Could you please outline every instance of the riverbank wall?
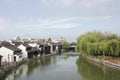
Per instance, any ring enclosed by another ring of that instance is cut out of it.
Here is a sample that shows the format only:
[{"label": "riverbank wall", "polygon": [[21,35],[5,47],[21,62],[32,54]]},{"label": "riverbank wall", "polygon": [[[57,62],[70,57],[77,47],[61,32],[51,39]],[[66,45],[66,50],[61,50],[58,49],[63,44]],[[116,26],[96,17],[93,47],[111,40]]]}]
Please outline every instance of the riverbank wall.
[{"label": "riverbank wall", "polygon": [[22,64],[26,62],[26,60],[23,60],[20,62],[9,63],[1,67],[0,68],[0,77],[2,77],[9,73],[11,70],[16,68]]},{"label": "riverbank wall", "polygon": [[113,69],[119,69],[120,71],[120,64],[114,63],[104,59],[105,58],[101,58],[90,56],[88,56],[80,54],[80,56],[88,60],[89,61],[91,61],[96,64],[100,64]]}]

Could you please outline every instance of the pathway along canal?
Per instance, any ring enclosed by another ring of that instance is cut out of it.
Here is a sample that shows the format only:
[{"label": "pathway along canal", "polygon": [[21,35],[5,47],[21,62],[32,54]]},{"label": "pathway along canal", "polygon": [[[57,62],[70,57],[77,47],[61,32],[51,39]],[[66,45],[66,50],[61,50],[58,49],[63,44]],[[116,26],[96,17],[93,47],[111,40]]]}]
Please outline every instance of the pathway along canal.
[{"label": "pathway along canal", "polygon": [[114,70],[110,68],[104,67],[106,66],[98,65],[94,64],[78,56],[69,56],[64,54],[66,53],[64,53],[61,55],[52,56],[44,58],[37,60],[32,61],[27,63],[25,63],[16,69],[12,70],[5,78],[1,79],[0,80],[120,80],[120,71],[118,70]]}]

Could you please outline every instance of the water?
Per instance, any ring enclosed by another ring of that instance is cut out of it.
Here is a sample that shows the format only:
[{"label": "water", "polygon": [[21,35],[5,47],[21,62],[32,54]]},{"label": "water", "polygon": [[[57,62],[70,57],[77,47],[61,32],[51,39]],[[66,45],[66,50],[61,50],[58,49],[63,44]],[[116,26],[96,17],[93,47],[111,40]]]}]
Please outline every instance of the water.
[{"label": "water", "polygon": [[82,58],[78,56],[59,55],[55,56],[48,57],[41,59],[32,61],[28,63],[26,63],[22,65],[16,69],[15,69],[9,74],[4,78],[1,80],[120,80],[120,71],[118,70],[114,70],[106,67],[102,65],[97,65],[85,60],[85,59]]}]

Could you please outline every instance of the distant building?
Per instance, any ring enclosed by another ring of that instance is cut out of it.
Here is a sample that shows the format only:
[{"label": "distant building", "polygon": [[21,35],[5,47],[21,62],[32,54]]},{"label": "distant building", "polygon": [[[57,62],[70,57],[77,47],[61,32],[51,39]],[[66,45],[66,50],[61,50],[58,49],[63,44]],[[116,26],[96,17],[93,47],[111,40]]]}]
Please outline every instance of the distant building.
[{"label": "distant building", "polygon": [[32,50],[32,47],[30,46],[26,43],[23,43],[17,46],[17,47],[22,50],[23,56],[22,54],[23,58],[24,59],[28,59],[33,58],[33,54],[31,50]]},{"label": "distant building", "polygon": [[37,37],[35,41],[38,43],[39,43],[43,40],[41,38]]},{"label": "distant building", "polygon": [[39,45],[36,43],[28,43],[28,45],[32,46],[30,47],[35,47],[39,48]]},{"label": "distant building", "polygon": [[23,40],[18,36],[14,38],[13,41],[20,42]]},{"label": "distant building", "polygon": [[63,37],[58,38],[60,39],[51,39],[53,43],[60,43],[65,41],[65,38]]},{"label": "distant building", "polygon": [[30,40],[28,39],[22,39],[22,42],[30,42]]},{"label": "distant building", "polygon": [[65,41],[65,37],[60,37],[60,41],[62,42]]},{"label": "distant building", "polygon": [[54,39],[52,39],[52,42],[55,43],[60,43],[60,40]]},{"label": "distant building", "polygon": [[31,43],[32,44],[26,43],[22,43],[16,47],[18,47],[18,48],[22,50],[23,55],[23,59],[32,59],[34,57],[38,57],[36,56],[40,55],[40,51],[37,47],[37,45],[36,47],[37,43],[36,45]]},{"label": "distant building", "polygon": [[76,44],[77,46],[76,42],[73,42],[70,44],[69,51],[71,51],[75,52],[76,50]]},{"label": "distant building", "polygon": [[34,42],[30,43],[27,44],[32,47],[32,51],[33,51],[35,57],[40,56],[40,49],[38,44]]},{"label": "distant building", "polygon": [[51,46],[47,44],[45,46],[44,44],[45,50],[45,55],[50,54],[51,54]]},{"label": "distant building", "polygon": [[29,38],[30,42],[36,42],[36,39],[35,38],[31,38],[30,40]]}]

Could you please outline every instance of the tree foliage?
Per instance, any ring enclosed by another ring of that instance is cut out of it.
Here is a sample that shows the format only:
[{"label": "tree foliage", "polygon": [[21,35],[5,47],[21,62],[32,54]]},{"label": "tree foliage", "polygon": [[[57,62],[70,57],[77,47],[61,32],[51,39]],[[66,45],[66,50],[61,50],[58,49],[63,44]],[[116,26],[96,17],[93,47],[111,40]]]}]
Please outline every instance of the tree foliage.
[{"label": "tree foliage", "polygon": [[94,32],[89,32],[85,34],[78,37],[77,42],[77,49],[78,51],[88,55],[96,56],[100,55],[104,55],[105,57],[105,55],[110,56],[120,56],[120,37],[115,34],[108,33]]},{"label": "tree foliage", "polygon": [[62,47],[64,51],[67,51],[70,46],[70,43],[66,41],[62,42]]}]

